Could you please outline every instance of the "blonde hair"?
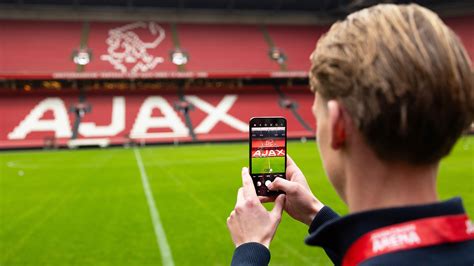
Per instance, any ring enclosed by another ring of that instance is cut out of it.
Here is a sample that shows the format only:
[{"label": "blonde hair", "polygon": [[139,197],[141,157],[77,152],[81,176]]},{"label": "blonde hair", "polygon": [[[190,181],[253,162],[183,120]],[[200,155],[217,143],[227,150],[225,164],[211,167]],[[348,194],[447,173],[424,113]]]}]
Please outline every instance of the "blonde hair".
[{"label": "blonde hair", "polygon": [[427,9],[415,4],[405,5],[382,4],[350,14],[345,20],[335,23],[319,41],[315,50],[311,55],[310,86],[326,100],[333,99],[340,100],[355,124],[364,136],[366,141],[381,159],[409,161],[415,163],[431,163],[437,161],[448,153],[465,128],[473,122],[474,108],[473,75],[469,58],[459,39],[441,20],[436,14]]}]

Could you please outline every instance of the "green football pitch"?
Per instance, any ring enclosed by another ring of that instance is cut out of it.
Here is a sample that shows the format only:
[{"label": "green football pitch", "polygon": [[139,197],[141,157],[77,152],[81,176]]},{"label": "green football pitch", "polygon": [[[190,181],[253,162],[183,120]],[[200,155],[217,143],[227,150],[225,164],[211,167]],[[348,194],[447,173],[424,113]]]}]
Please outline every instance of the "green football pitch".
[{"label": "green football pitch", "polygon": [[[235,203],[237,189],[241,184],[240,169],[248,163],[248,148],[246,143],[224,144],[150,147],[133,149],[118,148],[68,151],[21,151],[0,153],[0,265],[160,265],[164,262],[170,265],[229,265],[233,251],[233,247],[226,225],[226,220]],[[462,196],[469,215],[474,216],[474,138],[463,138],[449,157],[442,162],[438,184],[441,200],[455,196]],[[284,215],[272,245],[272,265],[330,265],[322,249],[305,246],[303,240],[307,233],[307,227]],[[288,151],[306,175],[312,189],[321,200],[343,214],[347,211],[324,175],[314,142],[288,142]]]},{"label": "green football pitch", "polygon": [[284,173],[285,171],[285,158],[284,156],[282,157],[268,157],[256,158],[252,158],[252,174],[274,173]]}]

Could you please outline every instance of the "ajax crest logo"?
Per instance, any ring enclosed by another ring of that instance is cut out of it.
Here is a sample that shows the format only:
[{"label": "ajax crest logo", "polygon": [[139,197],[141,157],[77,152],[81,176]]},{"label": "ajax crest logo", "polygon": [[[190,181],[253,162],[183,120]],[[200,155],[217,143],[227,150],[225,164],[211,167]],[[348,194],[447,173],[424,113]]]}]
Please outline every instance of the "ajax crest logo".
[{"label": "ajax crest logo", "polygon": [[154,49],[165,39],[165,31],[161,26],[154,22],[136,22],[109,30],[109,35],[106,41],[107,45],[108,45],[107,54],[101,55],[100,59],[111,63],[115,69],[125,73],[129,72],[133,74],[141,72],[144,73],[154,69],[156,66],[164,61],[163,57],[155,56],[149,53],[149,49]]}]

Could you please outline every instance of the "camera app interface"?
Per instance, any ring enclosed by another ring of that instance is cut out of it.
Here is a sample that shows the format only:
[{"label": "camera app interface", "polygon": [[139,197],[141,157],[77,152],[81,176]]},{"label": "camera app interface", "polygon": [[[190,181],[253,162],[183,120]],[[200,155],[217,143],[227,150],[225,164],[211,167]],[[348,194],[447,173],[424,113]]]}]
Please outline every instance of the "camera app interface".
[{"label": "camera app interface", "polygon": [[253,124],[251,130],[252,137],[251,148],[251,164],[252,166],[251,173],[255,178],[255,175],[266,180],[271,178],[272,180],[276,177],[283,177],[285,173],[285,157],[286,153],[285,140],[285,128],[283,123],[262,123],[260,124]]}]

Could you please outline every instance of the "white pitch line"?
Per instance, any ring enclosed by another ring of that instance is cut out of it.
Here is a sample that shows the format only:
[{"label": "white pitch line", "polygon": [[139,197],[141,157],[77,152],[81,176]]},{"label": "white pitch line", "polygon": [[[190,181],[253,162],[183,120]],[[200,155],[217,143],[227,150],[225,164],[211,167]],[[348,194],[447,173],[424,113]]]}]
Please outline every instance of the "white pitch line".
[{"label": "white pitch line", "polygon": [[168,266],[174,266],[174,263],[169,245],[167,241],[166,235],[161,222],[159,213],[155,203],[155,201],[151,191],[148,179],[142,160],[140,153],[138,149],[134,148],[135,157],[137,162],[138,167],[140,171],[141,179],[149,208],[150,214],[154,228],[156,238],[159,249],[160,249],[163,265]]}]

